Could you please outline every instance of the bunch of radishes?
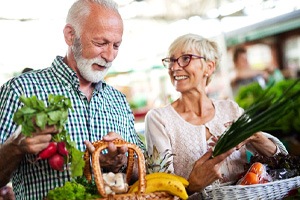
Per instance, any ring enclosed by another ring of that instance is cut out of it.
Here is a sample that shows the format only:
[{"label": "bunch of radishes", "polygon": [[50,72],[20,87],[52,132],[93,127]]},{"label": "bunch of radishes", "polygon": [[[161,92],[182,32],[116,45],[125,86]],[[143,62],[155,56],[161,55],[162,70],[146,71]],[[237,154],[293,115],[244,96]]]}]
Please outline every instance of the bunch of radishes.
[{"label": "bunch of radishes", "polygon": [[75,142],[73,142],[68,132],[65,128],[65,124],[67,123],[68,119],[68,114],[69,110],[73,111],[71,100],[67,97],[60,95],[48,94],[48,107],[44,101],[39,99],[34,95],[30,97],[27,97],[23,95],[19,98],[20,102],[25,104],[17,110],[14,114],[13,121],[18,125],[22,125],[22,134],[27,137],[31,137],[33,132],[35,132],[37,127],[43,130],[48,126],[52,126],[55,125],[59,133],[52,135],[52,140],[47,147],[39,153],[35,161],[47,159],[52,169],[62,171],[64,170],[64,164],[68,164],[67,170],[70,170],[72,177],[82,176],[83,172],[83,168],[85,163],[82,157],[83,157],[84,152],[81,152],[77,147]]},{"label": "bunch of radishes", "polygon": [[66,160],[66,164],[67,162],[69,154],[69,153],[66,147],[66,143],[62,141],[63,142],[50,142],[48,146],[38,154],[38,156],[35,161],[43,159],[41,160],[43,160],[47,159],[49,164],[53,170],[63,171],[63,167]]}]

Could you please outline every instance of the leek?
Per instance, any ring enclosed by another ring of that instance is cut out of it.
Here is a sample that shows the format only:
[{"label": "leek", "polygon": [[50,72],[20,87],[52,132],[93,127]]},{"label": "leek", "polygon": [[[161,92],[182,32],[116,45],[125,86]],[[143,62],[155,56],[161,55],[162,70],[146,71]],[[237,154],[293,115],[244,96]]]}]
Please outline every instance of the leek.
[{"label": "leek", "polygon": [[270,88],[255,102],[247,109],[244,112],[221,136],[217,142],[213,151],[213,157],[217,156],[233,148],[257,132],[268,129],[271,130],[275,122],[284,116],[288,112],[292,110],[300,105],[296,105],[297,100],[300,96],[300,90],[293,93],[289,91],[297,84],[299,84],[300,79],[297,79],[280,97],[274,100],[274,95],[267,95]]}]

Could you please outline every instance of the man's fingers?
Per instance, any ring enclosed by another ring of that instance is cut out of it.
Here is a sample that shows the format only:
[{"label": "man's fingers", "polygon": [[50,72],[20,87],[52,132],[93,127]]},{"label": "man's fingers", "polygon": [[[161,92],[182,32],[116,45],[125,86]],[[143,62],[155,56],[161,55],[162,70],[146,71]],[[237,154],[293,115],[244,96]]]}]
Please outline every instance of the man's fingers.
[{"label": "man's fingers", "polygon": [[54,125],[50,126],[46,126],[46,128],[44,129],[42,129],[38,127],[36,127],[36,131],[32,134],[34,135],[47,134],[57,134],[58,132],[58,130],[56,126]]},{"label": "man's fingers", "polygon": [[84,141],[85,144],[90,154],[92,154],[95,150],[95,148],[91,142],[86,140],[87,141]]},{"label": "man's fingers", "polygon": [[123,146],[118,148],[118,153],[121,154],[125,154],[128,150],[127,146]]},{"label": "man's fingers", "polygon": [[113,152],[113,153],[117,152],[117,147],[113,144],[115,143],[109,142],[108,145],[108,152]]},{"label": "man's fingers", "polygon": [[104,139],[102,140],[108,141],[112,141],[116,139],[122,139],[122,137],[118,134],[114,132],[110,132],[102,138]]}]

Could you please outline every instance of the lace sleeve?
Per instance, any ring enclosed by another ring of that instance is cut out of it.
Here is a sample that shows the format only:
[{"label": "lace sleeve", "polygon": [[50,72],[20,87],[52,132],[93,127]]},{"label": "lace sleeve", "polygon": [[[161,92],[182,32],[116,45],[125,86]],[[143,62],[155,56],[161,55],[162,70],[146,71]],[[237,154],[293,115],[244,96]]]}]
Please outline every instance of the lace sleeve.
[{"label": "lace sleeve", "polygon": [[[151,155],[153,151],[153,145],[155,145],[159,153],[166,152],[168,149],[171,154],[174,153],[170,151],[172,151],[170,140],[168,135],[166,131],[165,130],[165,124],[163,120],[163,118],[156,110],[152,110],[147,113],[147,114],[145,118],[145,128],[146,148],[147,150]],[[174,172],[173,162],[172,157],[170,159],[172,164],[169,166],[168,170],[172,172]]]}]

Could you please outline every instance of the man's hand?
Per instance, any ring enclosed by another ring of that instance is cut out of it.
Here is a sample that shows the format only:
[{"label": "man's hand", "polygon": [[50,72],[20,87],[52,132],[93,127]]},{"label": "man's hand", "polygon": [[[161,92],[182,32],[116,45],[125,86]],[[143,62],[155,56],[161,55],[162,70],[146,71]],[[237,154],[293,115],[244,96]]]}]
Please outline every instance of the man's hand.
[{"label": "man's hand", "polygon": [[15,200],[15,196],[13,190],[10,186],[5,186],[1,188],[0,189],[0,200]]},{"label": "man's hand", "polygon": [[43,130],[36,128],[36,130],[32,135],[31,137],[27,137],[22,134],[20,130],[22,129],[19,126],[18,128],[14,134],[9,138],[8,142],[12,143],[18,150],[20,154],[28,154],[26,153],[32,154],[36,154],[38,153],[47,147],[52,138],[52,134],[56,134],[58,132],[55,126],[45,126],[47,127]]},{"label": "man's hand", "polygon": [[[114,132],[110,132],[105,136],[104,135],[103,140],[109,142],[107,150],[107,153],[103,154],[100,155],[100,164],[102,168],[106,169],[115,173],[117,173],[122,167],[122,166],[127,164],[127,158],[126,153],[129,149],[125,146],[120,147],[116,147],[113,142],[113,140],[118,139],[122,139],[122,137],[118,134]],[[88,141],[84,141],[90,153],[94,152],[95,150],[94,146]]]}]

